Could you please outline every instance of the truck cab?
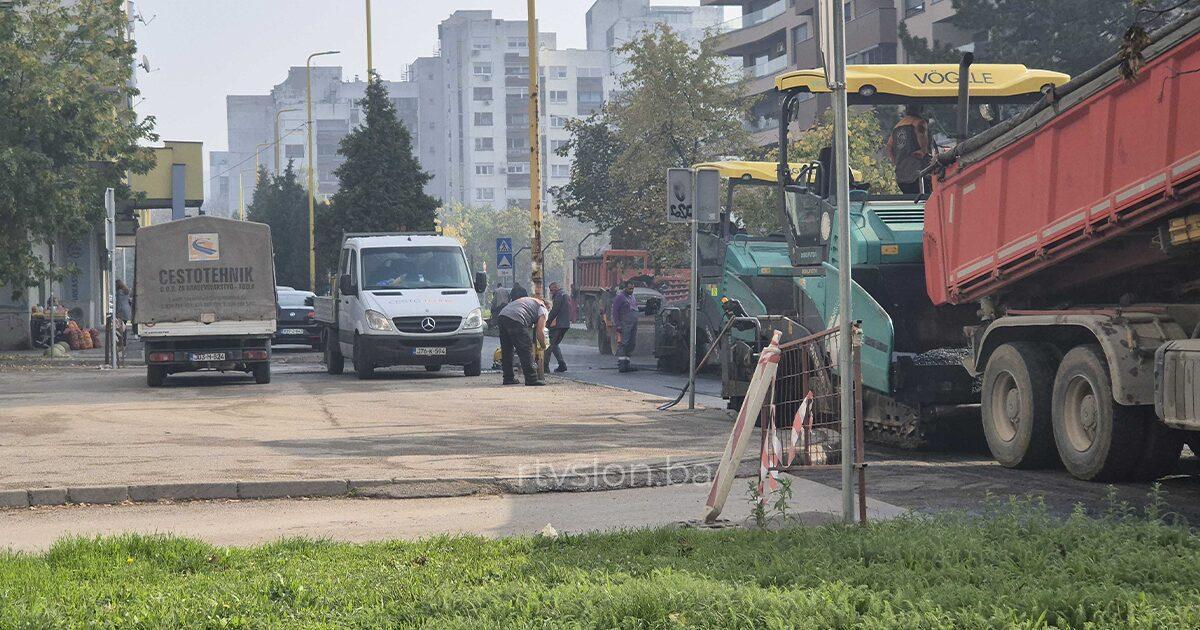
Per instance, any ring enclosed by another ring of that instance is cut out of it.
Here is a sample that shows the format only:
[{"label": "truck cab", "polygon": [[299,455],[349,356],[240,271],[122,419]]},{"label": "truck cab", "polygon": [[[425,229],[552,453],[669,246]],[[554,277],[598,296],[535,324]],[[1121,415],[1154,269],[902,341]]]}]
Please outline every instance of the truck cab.
[{"label": "truck cab", "polygon": [[429,233],[347,234],[340,253],[337,280],[332,297],[317,299],[317,319],[325,325],[325,360],[329,373],[340,374],[349,358],[359,378],[370,378],[376,368],[400,365],[422,365],[429,371],[439,371],[443,365],[461,365],[466,376],[480,375],[484,321],[478,295],[486,290],[486,276],[480,272],[473,279],[464,250],[456,239]]}]

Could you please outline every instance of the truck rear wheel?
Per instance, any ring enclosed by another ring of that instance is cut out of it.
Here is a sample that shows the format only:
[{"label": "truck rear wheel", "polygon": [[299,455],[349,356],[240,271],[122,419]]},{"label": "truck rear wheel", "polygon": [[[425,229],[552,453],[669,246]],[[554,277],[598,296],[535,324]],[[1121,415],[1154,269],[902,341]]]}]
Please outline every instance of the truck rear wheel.
[{"label": "truck rear wheel", "polygon": [[356,336],[354,340],[352,360],[356,375],[360,379],[364,380],[374,377],[374,367],[369,356],[367,356],[367,351],[361,342],[361,338]]},{"label": "truck rear wheel", "polygon": [[265,362],[253,364],[252,372],[256,383],[259,384],[267,384],[271,382],[271,365],[269,361]]},{"label": "truck rear wheel", "polygon": [[345,365],[345,360],[341,352],[340,345],[336,338],[329,338],[333,331],[327,331],[324,340],[324,359],[326,366],[327,373],[333,375],[339,375],[343,373]]},{"label": "truck rear wheel", "polygon": [[613,351],[610,338],[606,324],[602,321],[599,321],[596,328],[597,332],[597,340],[599,353],[602,355],[612,355]]},{"label": "truck rear wheel", "polygon": [[1055,377],[1052,398],[1054,437],[1061,460],[1069,472],[1077,478],[1090,481],[1107,481],[1124,479],[1131,475],[1140,456],[1142,443],[1140,433],[1143,427],[1138,408],[1119,405],[1113,399],[1108,365],[1098,344],[1075,347],[1065,355]]},{"label": "truck rear wheel", "polygon": [[165,367],[153,365],[147,365],[147,385],[150,387],[161,387],[164,383],[167,375]]},{"label": "truck rear wheel", "polygon": [[1015,342],[1002,345],[993,352],[986,365],[982,383],[981,408],[984,433],[992,455],[1001,465],[1011,468],[1040,468],[1054,464],[1054,439],[1051,417],[1051,394],[1054,371],[1051,353],[1037,344],[1025,342]]}]

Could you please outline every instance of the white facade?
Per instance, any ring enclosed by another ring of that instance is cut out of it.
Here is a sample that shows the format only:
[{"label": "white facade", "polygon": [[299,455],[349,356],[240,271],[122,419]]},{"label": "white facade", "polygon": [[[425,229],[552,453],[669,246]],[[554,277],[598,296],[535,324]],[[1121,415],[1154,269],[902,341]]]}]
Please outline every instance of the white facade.
[{"label": "white facade", "polygon": [[684,41],[696,45],[714,31],[723,20],[724,10],[718,6],[695,6],[651,5],[649,0],[596,0],[586,14],[587,46],[589,50],[606,52],[610,55],[609,64],[617,76],[621,75],[624,64],[614,50],[643,33],[654,30],[660,24],[666,25],[679,34]]}]

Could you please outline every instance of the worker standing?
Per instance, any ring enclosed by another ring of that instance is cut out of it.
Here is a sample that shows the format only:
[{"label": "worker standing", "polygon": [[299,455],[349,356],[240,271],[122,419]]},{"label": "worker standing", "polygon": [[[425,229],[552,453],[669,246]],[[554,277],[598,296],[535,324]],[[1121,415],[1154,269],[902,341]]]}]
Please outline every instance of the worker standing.
[{"label": "worker standing", "polygon": [[898,186],[904,194],[918,194],[929,191],[931,180],[927,177],[922,188],[921,172],[929,164],[931,155],[931,142],[928,124],[920,105],[907,105],[904,114],[893,129],[888,138],[886,147],[889,155],[895,166],[895,175]]},{"label": "worker standing", "polygon": [[627,281],[624,285],[622,291],[617,294],[612,302],[611,317],[615,331],[617,344],[618,370],[623,373],[637,371],[636,367],[632,366],[630,357],[636,345],[636,337],[638,321],[638,314],[637,303],[634,297],[634,287],[632,283]]},{"label": "worker standing", "polygon": [[512,301],[502,309],[497,317],[501,351],[501,362],[504,385],[519,383],[514,377],[513,354],[519,358],[524,376],[525,386],[542,386],[546,383],[538,377],[534,356],[533,347],[534,336],[531,336],[531,328],[541,348],[547,345],[545,333],[548,312],[544,300],[534,297],[522,297]]},{"label": "worker standing", "polygon": [[548,327],[550,332],[549,347],[544,357],[543,372],[549,371],[549,359],[552,354],[557,361],[556,373],[567,372],[567,366],[561,350],[560,345],[570,328],[570,316],[571,310],[570,299],[557,282],[552,282],[549,287],[551,293],[552,305],[548,317]]}]

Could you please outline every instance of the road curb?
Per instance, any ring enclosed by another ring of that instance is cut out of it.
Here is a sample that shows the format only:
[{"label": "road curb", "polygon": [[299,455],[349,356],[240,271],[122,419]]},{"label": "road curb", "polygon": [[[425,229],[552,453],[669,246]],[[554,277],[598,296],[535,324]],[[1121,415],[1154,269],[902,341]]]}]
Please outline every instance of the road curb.
[{"label": "road curb", "polygon": [[[200,483],[195,482],[0,490],[0,511],[44,506],[140,503],[153,503],[165,501],[244,500],[345,497],[406,499],[459,497],[481,494],[532,494],[552,492],[588,492],[710,482],[718,464],[712,460],[665,463],[596,464],[585,470],[571,468],[559,471],[545,467],[524,475],[504,477],[330,479],[255,480]],[[742,462],[738,476],[757,475],[756,459]]]}]

